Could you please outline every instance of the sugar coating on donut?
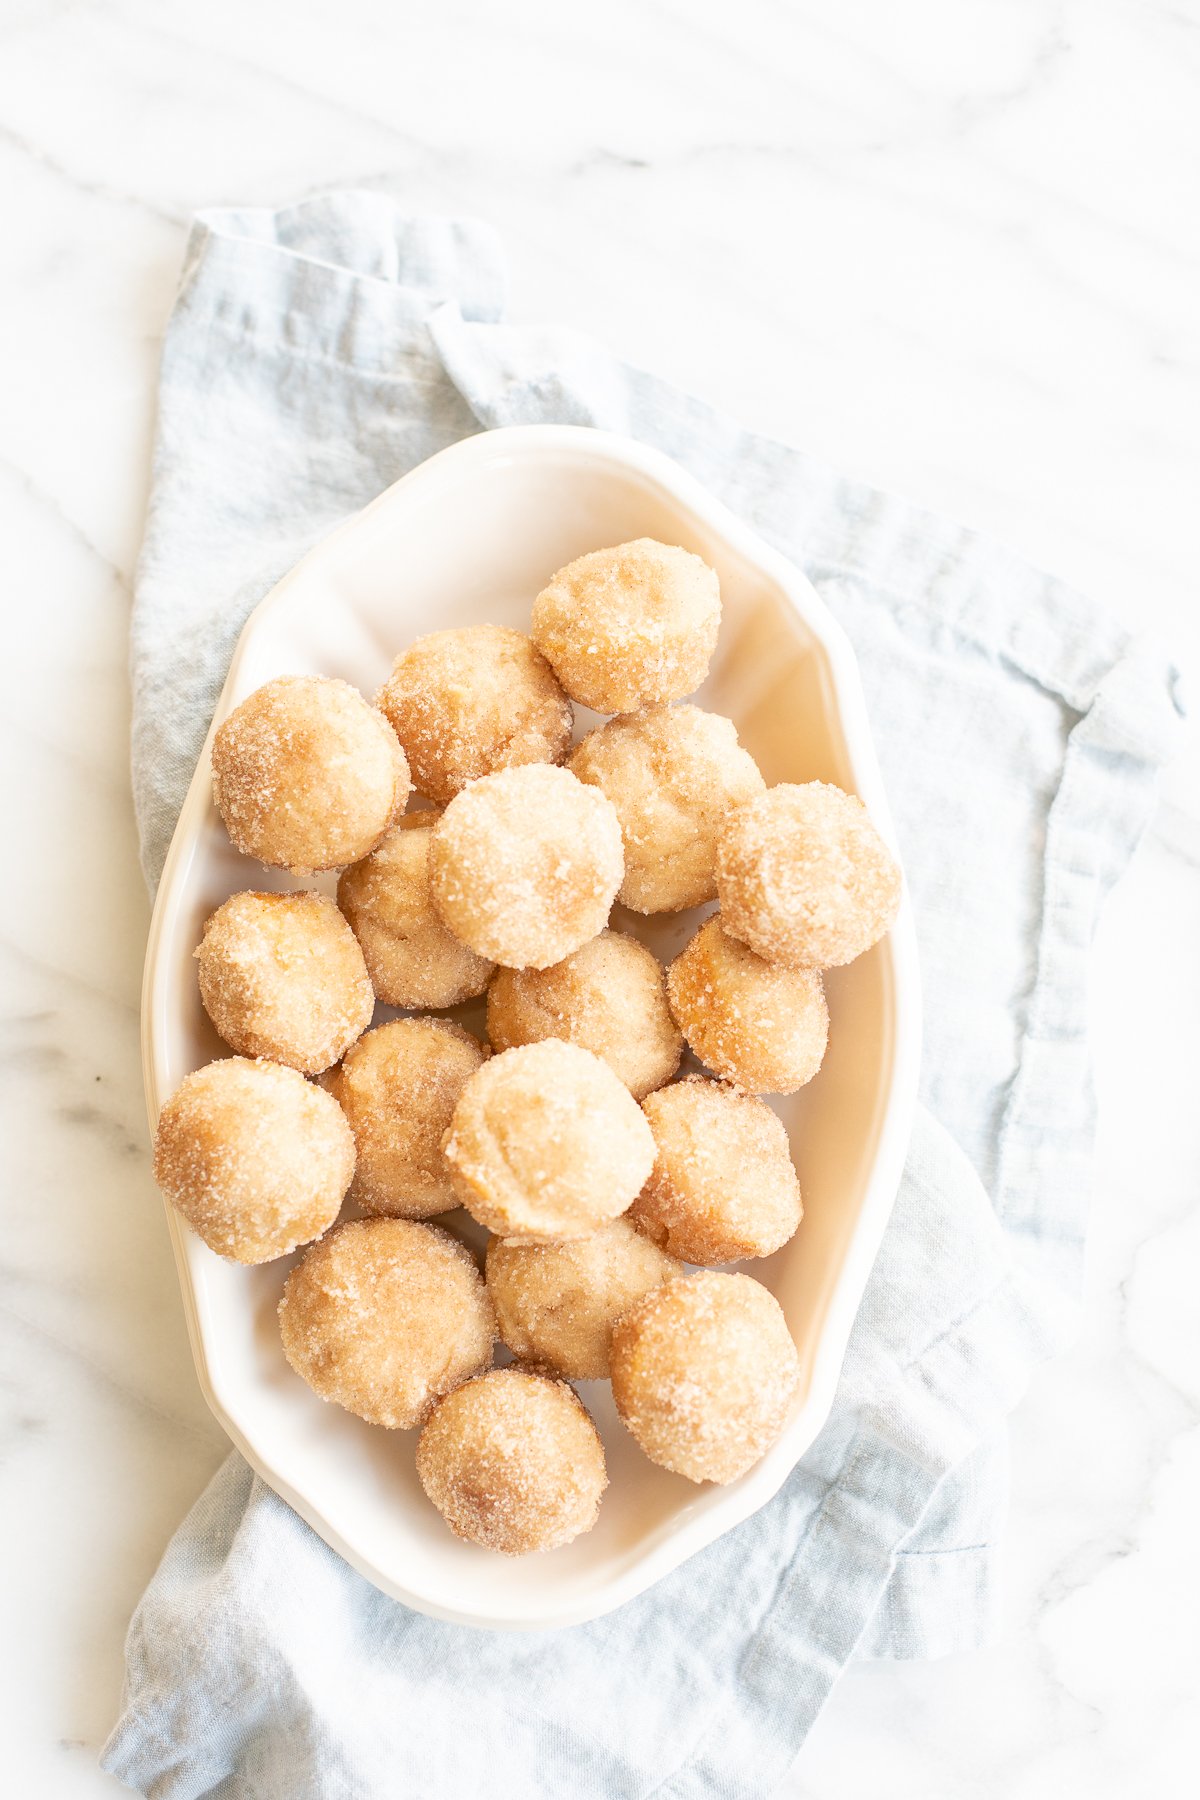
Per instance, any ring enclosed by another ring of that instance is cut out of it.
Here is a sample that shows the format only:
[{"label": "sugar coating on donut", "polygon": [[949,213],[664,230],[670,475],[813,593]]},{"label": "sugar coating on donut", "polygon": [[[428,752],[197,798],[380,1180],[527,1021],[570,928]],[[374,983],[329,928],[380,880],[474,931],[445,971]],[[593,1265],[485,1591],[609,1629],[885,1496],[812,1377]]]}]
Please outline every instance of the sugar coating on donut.
[{"label": "sugar coating on donut", "polygon": [[398,657],[377,701],[405,749],[416,790],[439,804],[445,804],[469,782],[507,767],[562,760],[571,739],[573,711],[550,665],[524,634],[508,628],[485,625],[444,630],[419,638]]},{"label": "sugar coating on donut", "polygon": [[215,1253],[241,1263],[258,1264],[284,1255],[327,1230],[337,1216],[354,1172],[355,1152],[351,1131],[335,1100],[293,1070],[274,1063],[234,1057],[213,1062],[189,1074],[162,1108],[155,1135],[153,1169],[158,1186]]},{"label": "sugar coating on donut", "polygon": [[670,1079],[678,1067],[684,1042],[667,1006],[664,969],[650,950],[627,935],[606,929],[563,961],[545,969],[498,969],[488,989],[487,1024],[489,1041],[497,1051],[554,1037],[560,1037],[600,1056],[638,1100]]},{"label": "sugar coating on donut", "polygon": [[651,1176],[628,1216],[648,1237],[676,1257],[695,1264],[720,1263],[772,1254],[794,1235],[802,1215],[800,1188],[781,1119],[762,1101],[729,1083],[692,1075],[649,1096],[642,1105],[656,1140],[656,1162]]},{"label": "sugar coating on donut", "polygon": [[426,1220],[458,1205],[441,1145],[464,1084],[486,1059],[484,1049],[472,1034],[451,1021],[411,1017],[386,1023],[361,1036],[331,1077],[328,1088],[340,1104],[354,1134],[357,1157],[350,1197],[367,1213]]},{"label": "sugar coating on donut", "polygon": [[239,1054],[279,1061],[310,1075],[320,1073],[338,1060],[371,1022],[375,997],[361,950],[348,924],[332,900],[317,893],[282,894],[248,891],[233,895],[208,918],[196,954],[201,1000],[220,1036]]},{"label": "sugar coating on donut", "polygon": [[331,678],[291,676],[268,681],[236,707],[214,735],[212,759],[214,801],[236,849],[262,862],[303,874],[345,866],[365,857],[404,808],[411,790],[408,764],[391,725],[351,684]]},{"label": "sugar coating on donut", "polygon": [[566,1241],[584,1237],[628,1208],[648,1177],[654,1162],[654,1143],[649,1124],[627,1089],[597,1055],[557,1038],[495,1054],[468,1080],[459,1099],[444,1147],[459,1198],[475,1219],[500,1236],[523,1242]]},{"label": "sugar coating on donut", "polygon": [[793,967],[846,965],[875,944],[890,927],[900,903],[901,872],[858,798],[829,783],[781,784],[740,806],[724,821],[718,843],[717,880],[725,929],[766,959]]},{"label": "sugar coating on donut", "polygon": [[488,1372],[458,1388],[435,1407],[417,1442],[417,1473],[427,1495],[456,1535],[490,1550],[513,1556],[565,1545],[594,1526],[607,1479],[603,1446],[592,1420],[573,1390],[567,1384],[530,1371],[508,1368]]},{"label": "sugar coating on donut", "polygon": [[616,1322],[654,1286],[681,1273],[680,1264],[639,1232],[624,1218],[618,1218],[582,1239],[570,1243],[523,1245],[493,1237],[488,1246],[485,1270],[502,1340],[515,1355],[573,1381],[608,1377],[611,1335]]},{"label": "sugar coating on donut", "polygon": [[531,634],[571,699],[602,713],[623,713],[690,695],[704,680],[717,640],[721,611],[717,575],[701,558],[681,548],[644,538],[584,555],[557,572],[533,603]]},{"label": "sugar coating on donut", "polygon": [[739,743],[733,722],[687,703],[676,706],[657,705],[611,720],[585,737],[572,753],[567,766],[583,781],[600,789],[615,806],[621,825],[626,870],[618,898],[629,908],[642,913],[677,911],[715,898],[716,835],[732,808],[764,792],[765,784],[753,758]]},{"label": "sugar coating on donut", "polygon": [[614,1399],[624,1423],[650,1460],[695,1482],[731,1483],[758,1462],[780,1435],[801,1381],[800,1361],[780,1306],[766,1287],[744,1274],[704,1271],[655,1288],[617,1323],[612,1339],[611,1376]]},{"label": "sugar coating on donut", "polygon": [[610,803],[595,789],[584,785],[566,770],[543,764],[505,770],[476,781],[453,799],[432,831],[429,879],[434,906],[449,929],[480,956],[508,966],[545,968],[560,961],[603,929],[621,881],[623,866],[619,821]]},{"label": "sugar coating on donut", "polygon": [[429,862],[431,831],[440,814],[432,811],[406,814],[368,857],[343,872],[338,882],[338,904],[358,939],[377,997],[386,1005],[416,1009],[439,1009],[457,1005],[484,992],[495,966],[453,935],[434,908],[430,891]]},{"label": "sugar coating on donut", "polygon": [[667,987],[672,1012],[692,1050],[709,1069],[753,1093],[793,1093],[806,1084],[819,1071],[828,1039],[828,1012],[820,972],[809,968],[792,969],[768,963],[722,929],[720,915],[712,916],[668,968]]},{"label": "sugar coating on donut", "polygon": [[344,1224],[314,1246],[288,1276],[278,1314],[284,1352],[291,1366],[323,1400],[334,1402],[372,1424],[403,1430],[420,1424],[434,1401],[490,1364],[495,1337],[494,1315],[479,1269],[464,1246],[440,1228],[395,1218],[373,1218]]}]

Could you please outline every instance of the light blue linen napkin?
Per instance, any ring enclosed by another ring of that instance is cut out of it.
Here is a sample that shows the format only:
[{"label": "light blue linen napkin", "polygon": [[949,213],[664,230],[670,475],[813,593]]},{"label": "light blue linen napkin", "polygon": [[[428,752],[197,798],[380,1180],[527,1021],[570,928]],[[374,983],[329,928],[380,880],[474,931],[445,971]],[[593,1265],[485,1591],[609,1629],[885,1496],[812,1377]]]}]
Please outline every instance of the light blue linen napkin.
[{"label": "light blue linen napkin", "polygon": [[431,1621],[382,1596],[338,1558],[233,1454],[177,1533],[131,1624],[123,1714],[104,1753],[105,1767],[148,1796],[270,1800],[454,1800],[484,1790],[497,1800],[766,1796],[781,1778],[851,1655],[933,1656],[985,1642],[994,1622],[997,1547],[1005,1501],[1005,1421],[1034,1365],[1069,1334],[1081,1267],[1093,1122],[1086,1039],[1088,952],[1100,906],[1146,822],[1156,768],[1175,748],[1184,709],[1166,658],[1069,590],[972,533],[840,477],[560,330],[505,327],[499,246],[479,225],[407,218],[379,194],[331,194],[285,209],[209,212],[196,221],[163,357],[155,476],[133,622],[133,776],[147,880],[154,885],[241,624],[257,599],[310,542],[420,460],[470,431],[515,422],[570,422],[623,431],[665,449],[805,570],[854,640],[916,908],[927,1003],[922,1103],[896,1208],[858,1318],[831,1422],[772,1504],[633,1603],[593,1624],[545,1634],[484,1633]]}]

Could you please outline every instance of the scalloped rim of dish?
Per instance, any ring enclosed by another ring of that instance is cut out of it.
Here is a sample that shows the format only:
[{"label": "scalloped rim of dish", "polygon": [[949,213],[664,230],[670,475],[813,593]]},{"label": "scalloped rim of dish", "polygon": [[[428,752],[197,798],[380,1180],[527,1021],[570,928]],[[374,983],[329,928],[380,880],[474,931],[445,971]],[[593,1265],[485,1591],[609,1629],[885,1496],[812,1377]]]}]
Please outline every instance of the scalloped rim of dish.
[{"label": "scalloped rim of dish", "polygon": [[[684,1510],[635,1551],[584,1603],[517,1617],[471,1613],[440,1603],[436,1594],[397,1580],[356,1551],[303,1493],[297,1491],[238,1425],[236,1396],[227,1393],[210,1366],[188,1259],[191,1234],[176,1210],[163,1199],[197,1375],[208,1406],[245,1460],[337,1553],[382,1591],[419,1611],[455,1623],[494,1629],[533,1630],[566,1626],[598,1617],[629,1601],[770,1502],[830,1416],[850,1332],[894,1204],[905,1161],[916,1099],[922,1029],[919,964],[907,886],[886,944],[894,966],[891,1073],[873,1164],[853,1235],[830,1297],[805,1400],[765,1458],[722,1493],[720,1521],[714,1530],[713,1511]],[[286,606],[292,583],[336,543],[371,526],[386,509],[414,500],[422,486],[462,478],[494,458],[531,451],[616,462],[697,514],[776,588],[820,642],[827,656],[840,726],[857,789],[879,832],[899,860],[899,850],[871,735],[865,696],[851,643],[806,577],[668,456],[631,439],[582,426],[509,426],[468,437],[427,459],[322,538],[263,598],[244,624],[162,868],[148,935],[141,1004],[141,1052],[150,1131],[153,1137],[164,1086],[157,1051],[166,982],[158,950],[199,842],[198,824],[211,803],[210,751],[213,735],[227,712],[249,636],[267,610]]]}]

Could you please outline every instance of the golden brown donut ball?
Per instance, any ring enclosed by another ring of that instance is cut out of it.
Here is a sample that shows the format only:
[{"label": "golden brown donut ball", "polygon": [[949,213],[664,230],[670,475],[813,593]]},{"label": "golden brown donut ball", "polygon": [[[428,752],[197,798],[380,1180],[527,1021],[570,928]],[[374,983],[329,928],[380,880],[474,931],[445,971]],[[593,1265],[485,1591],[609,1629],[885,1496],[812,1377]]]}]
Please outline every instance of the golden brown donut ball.
[{"label": "golden brown donut ball", "polygon": [[623,866],[619,823],[611,805],[596,789],[585,786],[566,770],[543,764],[505,770],[477,781],[453,799],[432,831],[430,857],[431,892],[435,908],[451,931],[481,956],[508,966],[544,968],[560,961],[603,929],[621,880]]},{"label": "golden brown donut ball", "polygon": [[367,858],[343,872],[338,882],[338,903],[358,939],[377,997],[386,1005],[415,1009],[438,1009],[457,1005],[484,992],[495,965],[458,940],[441,920],[432,903],[429,878],[429,852],[432,828],[440,814],[431,811],[406,814]]},{"label": "golden brown donut ball", "polygon": [[458,1205],[441,1144],[464,1084],[486,1059],[484,1049],[470,1032],[447,1020],[411,1018],[386,1023],[363,1035],[331,1076],[329,1088],[345,1113],[355,1138],[357,1161],[350,1197],[368,1213],[425,1220]]},{"label": "golden brown donut ball", "polygon": [[214,800],[236,849],[264,863],[304,874],[341,867],[365,857],[404,808],[412,787],[406,758],[389,723],[349,683],[328,678],[291,676],[269,681],[236,707],[216,733],[211,747]]},{"label": "golden brown donut ball", "polygon": [[829,783],[781,784],[736,809],[725,821],[718,841],[717,880],[725,929],[766,959],[792,967],[828,967],[848,964],[876,943],[890,927],[900,903],[901,877],[899,869],[858,798]]},{"label": "golden brown donut ball", "polygon": [[533,603],[531,635],[572,700],[602,713],[622,713],[687,696],[703,683],[717,640],[721,611],[717,575],[701,558],[683,549],[645,538],[584,555],[557,572]]},{"label": "golden brown donut ball", "polygon": [[214,1062],[189,1074],[161,1110],[154,1145],[153,1174],[162,1191],[214,1252],[242,1263],[256,1264],[280,1257],[327,1230],[337,1216],[355,1168],[353,1135],[334,1099],[293,1070],[272,1063],[235,1057]]},{"label": "golden brown donut ball", "polygon": [[694,1075],[650,1095],[643,1106],[656,1140],[655,1170],[628,1215],[640,1230],[677,1258],[699,1265],[771,1255],[794,1235],[802,1215],[800,1188],[782,1123],[764,1102],[729,1084]]},{"label": "golden brown donut ball", "polygon": [[496,1054],[469,1079],[461,1093],[444,1147],[460,1201],[479,1222],[498,1235],[522,1242],[567,1241],[584,1237],[628,1208],[650,1174],[654,1159],[653,1135],[639,1107],[605,1062],[588,1051],[556,1038]]},{"label": "golden brown donut ball", "polygon": [[490,1364],[495,1335],[493,1310],[477,1266],[466,1248],[442,1229],[401,1219],[373,1218],[344,1224],[313,1247],[289,1274],[278,1310],[283,1345],[289,1364],[323,1400],[334,1402],[372,1424],[405,1430],[421,1423],[433,1401]]},{"label": "golden brown donut ball", "polygon": [[398,657],[377,701],[406,751],[417,791],[443,805],[470,782],[505,767],[561,760],[570,744],[573,711],[547,661],[521,632],[491,625],[442,630],[420,638]]},{"label": "golden brown donut ball", "polygon": [[584,738],[571,755],[568,766],[579,779],[602,790],[615,807],[622,829],[626,873],[618,896],[622,903],[640,913],[679,911],[716,897],[714,874],[717,832],[731,808],[764,792],[765,783],[752,757],[740,746],[731,720],[691,705],[651,707],[613,719]]},{"label": "golden brown donut ball", "polygon": [[498,970],[488,990],[487,1023],[489,1041],[497,1051],[554,1037],[564,1038],[601,1057],[638,1100],[670,1079],[678,1067],[684,1042],[667,1006],[663,968],[651,951],[631,937],[607,930],[549,969]]},{"label": "golden brown donut ball", "polygon": [[615,1322],[653,1287],[683,1271],[673,1256],[664,1253],[621,1217],[580,1240],[568,1243],[523,1245],[492,1237],[486,1256],[486,1280],[495,1308],[501,1338],[514,1354],[572,1380],[601,1379],[608,1377],[610,1340]]},{"label": "golden brown donut ball", "polygon": [[820,972],[810,969],[789,969],[766,962],[722,929],[720,915],[711,917],[668,969],[667,982],[671,1010],[692,1050],[711,1070],[753,1093],[791,1094],[811,1080],[821,1066],[828,1038],[828,1013]]},{"label": "golden brown donut ball", "polygon": [[566,1545],[595,1524],[607,1479],[602,1442],[589,1415],[570,1386],[529,1370],[495,1369],[461,1386],[435,1407],[418,1440],[416,1466],[424,1491],[456,1535],[488,1549],[513,1556]]},{"label": "golden brown donut ball", "polygon": [[650,1460],[695,1482],[731,1483],[756,1463],[780,1436],[802,1376],[799,1358],[781,1308],[767,1288],[747,1275],[704,1271],[654,1289],[616,1324],[611,1345],[611,1376],[614,1399],[624,1423]]},{"label": "golden brown donut ball", "polygon": [[338,1060],[371,1022],[375,998],[362,954],[351,930],[332,900],[315,893],[283,894],[247,891],[233,895],[208,918],[196,954],[201,999],[220,1036],[239,1054],[279,1061],[310,1075],[320,1073]]}]

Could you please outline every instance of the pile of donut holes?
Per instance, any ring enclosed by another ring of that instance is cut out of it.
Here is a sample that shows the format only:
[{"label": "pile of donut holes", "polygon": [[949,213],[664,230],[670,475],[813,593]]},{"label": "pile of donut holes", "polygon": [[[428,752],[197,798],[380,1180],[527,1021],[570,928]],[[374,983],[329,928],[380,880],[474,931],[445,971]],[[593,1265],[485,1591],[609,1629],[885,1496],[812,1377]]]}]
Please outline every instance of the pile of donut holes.
[{"label": "pile of donut holes", "polygon": [[[154,1170],[164,1192],[216,1254],[253,1265],[309,1246],[288,1274],[278,1315],[286,1359],[319,1396],[384,1429],[419,1431],[416,1468],[426,1493],[458,1536],[508,1555],[560,1547],[594,1524],[607,1480],[602,1442],[571,1382],[609,1379],[619,1416],[648,1458],[695,1483],[736,1481],[778,1438],[798,1393],[800,1363],[780,1307],[764,1284],[727,1266],[773,1254],[797,1231],[803,1204],[783,1125],[761,1096],[797,1092],[821,1067],[829,1026],[821,971],[861,955],[890,927],[901,875],[858,800],[822,782],[768,786],[730,721],[685,701],[707,675],[722,610],[716,573],[688,550],[643,539],[582,556],[553,576],[533,603],[530,635],[492,625],[436,631],[401,652],[373,704],[342,680],[286,675],[251,693],[220,726],[211,751],[215,804],[238,852],[299,877],[339,870],[336,899],[312,891],[235,893],[209,917],[196,953],[202,1005],[232,1054],[191,1073],[161,1111]],[[615,902],[638,914],[677,912],[719,901],[669,967],[609,920]],[[447,1217],[462,1207],[489,1234],[482,1266]],[[486,996],[486,1043],[445,1012]],[[573,702],[611,716],[573,745]],[[373,1025],[377,1002],[402,1014]],[[498,1342],[513,1361],[492,1366]]]}]

